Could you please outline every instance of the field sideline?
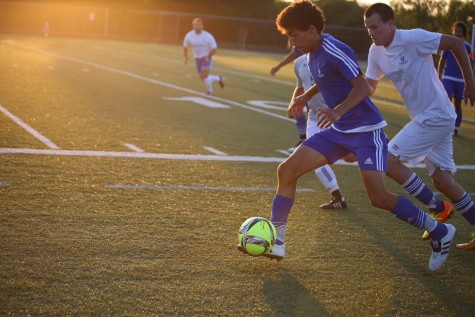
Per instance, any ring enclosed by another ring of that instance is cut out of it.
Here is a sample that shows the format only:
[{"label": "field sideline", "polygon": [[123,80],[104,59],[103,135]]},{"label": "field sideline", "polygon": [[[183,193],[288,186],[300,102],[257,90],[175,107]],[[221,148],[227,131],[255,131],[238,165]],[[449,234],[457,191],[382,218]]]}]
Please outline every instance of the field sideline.
[{"label": "field sideline", "polygon": [[[453,250],[446,265],[437,273],[431,274],[426,266],[431,253],[429,246],[419,239],[421,232],[370,206],[354,164],[338,163],[333,167],[349,203],[349,210],[327,213],[316,207],[330,198],[313,174],[302,177],[288,232],[288,255],[281,263],[244,256],[235,249],[238,227],[244,219],[257,215],[267,217],[276,185],[275,170],[297,138],[295,126],[284,114],[294,83],[291,65],[284,68],[273,78],[267,72],[283,56],[219,49],[213,69],[225,78],[225,89],[215,88],[215,96],[207,96],[192,64],[184,65],[180,46],[93,40],[11,36],[1,35],[0,42],[1,90],[0,111],[0,157],[2,164],[0,173],[0,315],[154,315],[163,316],[471,316],[475,305],[475,295],[470,290],[475,282],[474,253]],[[466,105],[461,135],[454,140],[455,158],[459,171],[456,178],[470,193],[474,192],[474,172],[475,111]],[[408,120],[395,89],[383,81],[375,100],[389,124],[386,131],[391,138]],[[458,228],[457,243],[468,240],[473,230],[459,214],[449,220]],[[430,185],[425,170],[419,165],[415,171]],[[388,179],[387,185],[390,190],[401,193],[401,189]]]}]

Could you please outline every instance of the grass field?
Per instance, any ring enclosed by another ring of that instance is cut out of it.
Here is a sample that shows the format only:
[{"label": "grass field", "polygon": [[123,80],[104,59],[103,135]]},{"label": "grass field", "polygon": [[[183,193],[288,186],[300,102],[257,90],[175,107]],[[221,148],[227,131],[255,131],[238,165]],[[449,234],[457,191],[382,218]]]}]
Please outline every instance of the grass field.
[{"label": "grass field", "polygon": [[[275,168],[286,156],[279,151],[292,146],[297,138],[295,125],[285,117],[285,107],[295,84],[290,65],[273,77],[267,73],[281,55],[219,50],[213,71],[225,78],[225,89],[216,88],[214,97],[207,97],[192,65],[183,65],[181,47],[138,43],[50,38],[4,36],[0,36],[0,106],[0,295],[0,315],[24,316],[32,315],[229,316],[474,316],[475,252],[464,252],[453,249],[446,265],[436,273],[430,273],[427,266],[431,250],[428,243],[420,240],[421,232],[368,204],[357,167],[338,164],[333,167],[350,205],[346,211],[323,211],[317,206],[331,198],[312,174],[302,177],[287,233],[287,255],[281,262],[245,256],[236,250],[237,232],[243,220],[252,216],[268,217],[276,185]],[[454,142],[456,162],[459,166],[458,180],[470,193],[474,193],[474,159],[475,123],[463,122],[461,134]],[[395,89],[383,81],[375,100],[389,124],[386,132],[392,137],[408,120]],[[467,241],[473,230],[459,214],[450,220],[458,229],[456,243]],[[464,118],[475,120],[475,111],[467,105]],[[387,187],[402,194],[402,189],[388,179]],[[418,174],[429,184],[425,169],[417,168]]]}]

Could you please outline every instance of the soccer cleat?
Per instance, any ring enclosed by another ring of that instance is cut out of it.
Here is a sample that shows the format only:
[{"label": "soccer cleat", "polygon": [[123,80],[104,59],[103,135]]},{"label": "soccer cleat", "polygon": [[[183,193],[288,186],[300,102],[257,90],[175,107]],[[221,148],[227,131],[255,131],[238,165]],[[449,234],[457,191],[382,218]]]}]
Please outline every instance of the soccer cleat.
[{"label": "soccer cleat", "polygon": [[219,84],[221,88],[224,88],[224,84],[222,76],[219,76]]},{"label": "soccer cleat", "polygon": [[475,250],[475,233],[473,233],[472,236],[472,240],[466,243],[458,244],[456,246],[457,249],[467,251]]},{"label": "soccer cleat", "polygon": [[212,92],[211,91],[207,91],[207,93],[205,93],[209,96],[212,96]]},{"label": "soccer cleat", "polygon": [[[438,213],[430,213],[430,214],[433,218],[439,222],[443,223],[447,222],[445,221],[450,218],[453,213],[453,207],[448,203],[444,201],[443,202],[444,206],[444,210],[442,212]],[[430,234],[426,231],[425,231],[420,239],[425,240],[429,240],[430,238]]]},{"label": "soccer cleat", "polygon": [[319,207],[323,209],[346,209],[347,207],[347,203],[345,197],[337,198],[338,197],[333,197],[331,201],[325,204],[320,205]]},{"label": "soccer cleat", "polygon": [[456,233],[456,230],[454,226],[450,224],[445,224],[448,230],[447,234],[441,240],[435,241],[431,241],[431,246],[433,250],[429,263],[429,269],[434,272],[438,270],[446,261],[449,254],[451,244]]},{"label": "soccer cleat", "polygon": [[[267,252],[262,255],[271,259],[275,259],[278,261],[282,260],[285,254],[285,244],[281,245],[274,245],[272,251],[267,251]],[[238,244],[237,247],[238,250],[243,253],[247,255],[249,255],[248,254],[241,244]]]},{"label": "soccer cleat", "polygon": [[275,244],[270,252],[269,250],[262,255],[271,259],[271,260],[274,259],[278,261],[280,261],[284,258],[285,254],[285,243],[281,245],[279,245]]}]

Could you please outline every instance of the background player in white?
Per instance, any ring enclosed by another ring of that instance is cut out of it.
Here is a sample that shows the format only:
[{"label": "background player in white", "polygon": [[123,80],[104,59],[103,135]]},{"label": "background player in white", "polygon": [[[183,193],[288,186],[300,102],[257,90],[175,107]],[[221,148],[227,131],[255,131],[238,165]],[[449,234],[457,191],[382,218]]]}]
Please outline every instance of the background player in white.
[{"label": "background player in white", "polygon": [[[343,209],[347,208],[346,198],[342,194],[337,181],[335,174],[330,166],[328,164],[315,169],[316,176],[332,196],[332,200],[325,204],[318,206],[323,209]],[[294,70],[297,80],[297,84],[292,97],[292,101],[297,97],[301,95],[311,88],[315,83],[308,67],[306,55],[303,55],[295,60],[294,66]],[[315,95],[307,102],[308,114],[306,133],[307,138],[309,138],[316,133],[317,133],[323,130],[317,126],[318,119],[317,118],[318,107],[328,108],[320,92]]]},{"label": "background player in white", "polygon": [[[457,62],[450,50],[444,50],[440,57],[438,65],[438,74],[443,83],[449,97],[453,102],[457,116],[455,122],[453,134],[455,136],[459,135],[459,132],[463,117],[462,104],[462,99],[464,99],[464,78]],[[465,39],[467,32],[467,27],[463,22],[457,21],[452,26],[452,35],[463,40],[473,69],[473,56],[471,46]]]},{"label": "background player in white", "polygon": [[206,87],[208,95],[212,95],[213,89],[213,82],[218,82],[223,89],[224,87],[222,77],[220,76],[210,74],[213,61],[213,58],[217,51],[217,44],[213,35],[203,29],[203,20],[200,18],[195,18],[192,22],[193,30],[186,34],[183,42],[184,50],[184,61],[186,65],[188,62],[188,46],[192,46],[193,54],[195,59],[197,70]]},{"label": "background player in white", "polygon": [[[411,120],[388,144],[388,164],[387,175],[403,186],[410,193],[433,210],[446,219],[452,208],[444,202],[445,208],[437,207],[441,203],[414,172],[401,162],[417,163],[424,160],[434,185],[442,193],[449,198],[456,210],[460,212],[470,224],[475,225],[475,207],[471,198],[454,179],[453,175],[456,171],[453,154],[452,131],[456,115],[452,105],[434,67],[432,55],[441,50],[451,50],[461,67],[465,83],[465,101],[469,100],[473,107],[475,99],[475,84],[469,59],[463,41],[453,36],[429,32],[421,29],[405,30],[397,30],[393,8],[383,3],[377,3],[368,7],[364,14],[364,24],[373,42],[369,52],[366,77],[373,94],[379,82],[385,75],[393,82],[403,99]],[[434,250],[445,246],[433,246]],[[423,238],[430,236],[425,233]]]}]

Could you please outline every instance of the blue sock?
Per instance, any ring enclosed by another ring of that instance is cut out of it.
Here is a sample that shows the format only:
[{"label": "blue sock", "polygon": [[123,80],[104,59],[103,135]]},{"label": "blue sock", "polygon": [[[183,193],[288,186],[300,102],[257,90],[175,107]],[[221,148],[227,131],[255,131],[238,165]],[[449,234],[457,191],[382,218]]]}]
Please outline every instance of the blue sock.
[{"label": "blue sock", "polygon": [[302,113],[302,115],[296,118],[296,125],[298,132],[301,137],[301,138],[306,135],[306,129],[307,119],[306,115]]},{"label": "blue sock", "polygon": [[436,213],[444,211],[444,207],[443,202],[437,198],[433,192],[428,188],[418,176],[414,173],[409,179],[403,186],[407,192],[420,201],[425,205],[432,211]]},{"label": "blue sock", "polygon": [[456,116],[455,127],[457,130],[460,128],[462,120],[463,117],[462,112],[456,112],[457,118]]},{"label": "blue sock", "polygon": [[466,193],[465,192],[461,199],[457,201],[453,202],[453,205],[456,210],[460,212],[465,219],[472,225],[475,225],[475,207],[472,200],[468,194]]},{"label": "blue sock", "polygon": [[294,202],[294,199],[285,197],[280,195],[276,195],[273,201],[272,208],[271,217],[271,221],[274,225],[276,229],[277,233],[277,237],[276,244],[283,245],[285,236],[288,217]]},{"label": "blue sock", "polygon": [[[416,206],[409,200],[405,197],[399,196],[397,204],[392,212],[396,215],[396,217],[420,229],[422,229],[426,223],[426,221],[433,221],[427,213],[420,209]],[[447,228],[443,223],[436,222],[436,227],[429,232],[432,240],[441,240],[447,233]]]},{"label": "blue sock", "polygon": [[443,224],[439,222],[437,222],[437,224],[435,228],[431,231],[429,232],[431,239],[431,240],[436,241],[440,240],[445,236],[447,235],[448,231],[447,227]]},{"label": "blue sock", "polygon": [[398,218],[420,229],[423,229],[428,214],[423,211],[416,206],[408,199],[402,196],[398,196],[398,200],[396,205],[392,211],[393,214]]}]

